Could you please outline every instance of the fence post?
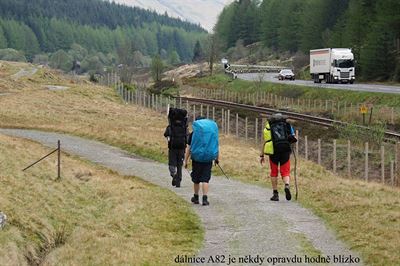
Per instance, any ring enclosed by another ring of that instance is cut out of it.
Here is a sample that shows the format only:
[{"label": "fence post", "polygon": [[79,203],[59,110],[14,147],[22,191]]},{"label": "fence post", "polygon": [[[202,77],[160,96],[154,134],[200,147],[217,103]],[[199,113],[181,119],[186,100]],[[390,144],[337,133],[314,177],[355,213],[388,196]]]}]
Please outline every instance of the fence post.
[{"label": "fence post", "polygon": [[186,108],[188,115],[190,113],[189,104],[188,100],[186,100]]},{"label": "fence post", "polygon": [[227,113],[227,133],[229,136],[230,132],[230,123],[231,125],[230,120],[230,111],[228,108]]},{"label": "fence post", "polygon": [[381,145],[380,156],[381,154],[381,180],[384,185],[385,181],[385,167],[384,165],[385,161],[385,157],[384,159],[385,152],[384,145]]},{"label": "fence post", "polygon": [[394,122],[394,107],[391,107],[391,123],[393,126]]},{"label": "fence post", "polygon": [[248,140],[248,117],[246,117],[245,120],[245,139]]},{"label": "fence post", "polygon": [[200,107],[200,116],[203,116],[203,104],[201,104]]},{"label": "fence post", "polygon": [[196,106],[197,105],[193,104],[193,121],[195,121],[196,117]]},{"label": "fence post", "polygon": [[60,179],[61,177],[61,147],[60,140],[58,140],[58,162],[57,173],[58,171],[57,179]]},{"label": "fence post", "polygon": [[239,116],[237,112],[236,114],[236,136],[238,139],[239,135]]},{"label": "fence post", "polygon": [[213,105],[212,110],[212,118],[215,122],[215,108]]},{"label": "fence post", "polygon": [[349,139],[347,142],[347,172],[349,179],[351,176],[351,143]]},{"label": "fence post", "polygon": [[305,136],[305,159],[308,160],[308,136]]},{"label": "fence post", "polygon": [[396,183],[397,185],[399,174],[399,167],[398,169],[399,159],[398,155],[399,153],[399,142],[396,142],[395,149],[395,175]]},{"label": "fence post", "polygon": [[179,97],[179,108],[182,109],[182,99],[183,98]]},{"label": "fence post", "polygon": [[221,126],[222,126],[221,128],[223,133],[225,133],[225,110],[223,109],[221,109]]},{"label": "fence post", "polygon": [[337,149],[336,142],[337,144],[336,139],[334,139],[333,142],[333,171],[336,175],[337,166],[336,149]]},{"label": "fence post", "polygon": [[321,139],[318,139],[318,164],[321,165]]},{"label": "fence post", "polygon": [[300,131],[296,130],[296,137],[297,141],[295,145],[296,145],[296,149],[295,154],[296,152],[296,158],[298,158],[299,150],[299,132]]},{"label": "fence post", "polygon": [[391,186],[394,186],[395,182],[394,181],[394,162],[392,159],[390,162],[390,174],[391,182]]},{"label": "fence post", "polygon": [[368,181],[368,158],[369,160],[368,155],[369,155],[368,152],[369,152],[368,149],[368,142],[366,142],[365,145],[365,174],[364,178],[365,176],[365,181]]},{"label": "fence post", "polygon": [[258,143],[258,118],[255,118],[255,141],[257,145]]}]

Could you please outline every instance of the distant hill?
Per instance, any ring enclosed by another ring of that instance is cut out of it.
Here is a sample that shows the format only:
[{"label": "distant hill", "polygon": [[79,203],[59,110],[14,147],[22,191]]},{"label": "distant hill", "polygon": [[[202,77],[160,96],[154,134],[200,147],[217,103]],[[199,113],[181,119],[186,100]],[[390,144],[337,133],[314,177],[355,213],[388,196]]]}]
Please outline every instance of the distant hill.
[{"label": "distant hill", "polygon": [[[97,65],[96,69],[103,69],[99,64],[105,65],[119,61],[138,61],[141,66],[150,60],[142,60],[145,56],[149,57],[159,54],[166,60],[172,57],[174,62],[190,62],[193,56],[193,47],[197,40],[205,39],[206,31],[198,25],[165,15],[135,7],[130,7],[123,5],[96,0],[0,0],[0,49],[11,48],[24,53],[29,60],[33,60],[38,54],[43,54],[42,59],[56,52],[58,57],[69,61],[76,60],[82,61],[88,56],[92,57],[92,64]],[[60,52],[65,50],[68,54]]]},{"label": "distant hill", "polygon": [[183,19],[197,24],[198,23],[203,27],[209,31],[211,31],[217,19],[219,13],[221,12],[225,5],[233,1],[234,0],[189,0],[191,1],[183,0],[113,0],[113,1],[127,5],[131,6],[135,6],[147,9],[153,10],[161,14],[167,12],[170,16],[182,18]]}]

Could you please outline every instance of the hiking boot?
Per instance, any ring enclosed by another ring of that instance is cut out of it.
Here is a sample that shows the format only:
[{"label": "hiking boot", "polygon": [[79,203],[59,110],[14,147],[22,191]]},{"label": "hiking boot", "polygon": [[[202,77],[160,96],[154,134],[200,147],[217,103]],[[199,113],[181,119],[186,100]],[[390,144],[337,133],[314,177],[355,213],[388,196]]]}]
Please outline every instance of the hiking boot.
[{"label": "hiking boot", "polygon": [[209,205],[208,198],[206,195],[203,195],[202,204],[204,206],[208,206]]},{"label": "hiking boot", "polygon": [[274,192],[272,197],[269,199],[272,201],[279,201],[279,194],[276,192]]},{"label": "hiking boot", "polygon": [[178,188],[182,185],[179,185],[182,183],[178,180],[175,180],[175,184],[176,188]]},{"label": "hiking boot", "polygon": [[285,185],[285,190],[284,188],[286,200],[290,201],[292,197],[291,194],[289,185]]},{"label": "hiking boot", "polygon": [[191,198],[191,202],[195,204],[199,204],[199,195],[193,194],[195,195]]},{"label": "hiking boot", "polygon": [[176,181],[174,177],[172,180],[172,186],[176,186]]}]

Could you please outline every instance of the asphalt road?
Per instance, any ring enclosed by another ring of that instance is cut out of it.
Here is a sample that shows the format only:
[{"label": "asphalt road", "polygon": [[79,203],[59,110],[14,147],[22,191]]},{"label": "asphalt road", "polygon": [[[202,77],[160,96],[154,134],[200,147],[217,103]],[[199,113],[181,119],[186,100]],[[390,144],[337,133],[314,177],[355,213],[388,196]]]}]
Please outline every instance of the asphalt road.
[{"label": "asphalt road", "polygon": [[236,75],[240,79],[252,81],[258,81],[261,79],[265,81],[283,84],[294,85],[308,86],[313,87],[326,88],[344,90],[358,91],[371,92],[377,92],[395,94],[400,94],[400,86],[375,85],[373,84],[358,84],[357,81],[353,84],[328,84],[324,83],[316,84],[311,81],[302,80],[288,81],[290,80],[281,81],[276,78],[277,73],[244,73]]}]

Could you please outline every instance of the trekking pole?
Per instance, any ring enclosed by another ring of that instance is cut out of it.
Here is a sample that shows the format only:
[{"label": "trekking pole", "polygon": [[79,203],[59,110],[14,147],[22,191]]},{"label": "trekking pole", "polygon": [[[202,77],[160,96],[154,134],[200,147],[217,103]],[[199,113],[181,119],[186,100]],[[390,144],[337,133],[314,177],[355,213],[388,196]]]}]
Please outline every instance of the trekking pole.
[{"label": "trekking pole", "polygon": [[220,169],[224,175],[229,181],[230,179],[225,173],[219,164],[220,163],[216,163],[216,164]]},{"label": "trekking pole", "polygon": [[297,202],[298,196],[298,191],[297,176],[297,159],[296,155],[295,148],[293,148],[294,152],[293,152],[295,160],[294,172],[295,186],[295,198]]}]

